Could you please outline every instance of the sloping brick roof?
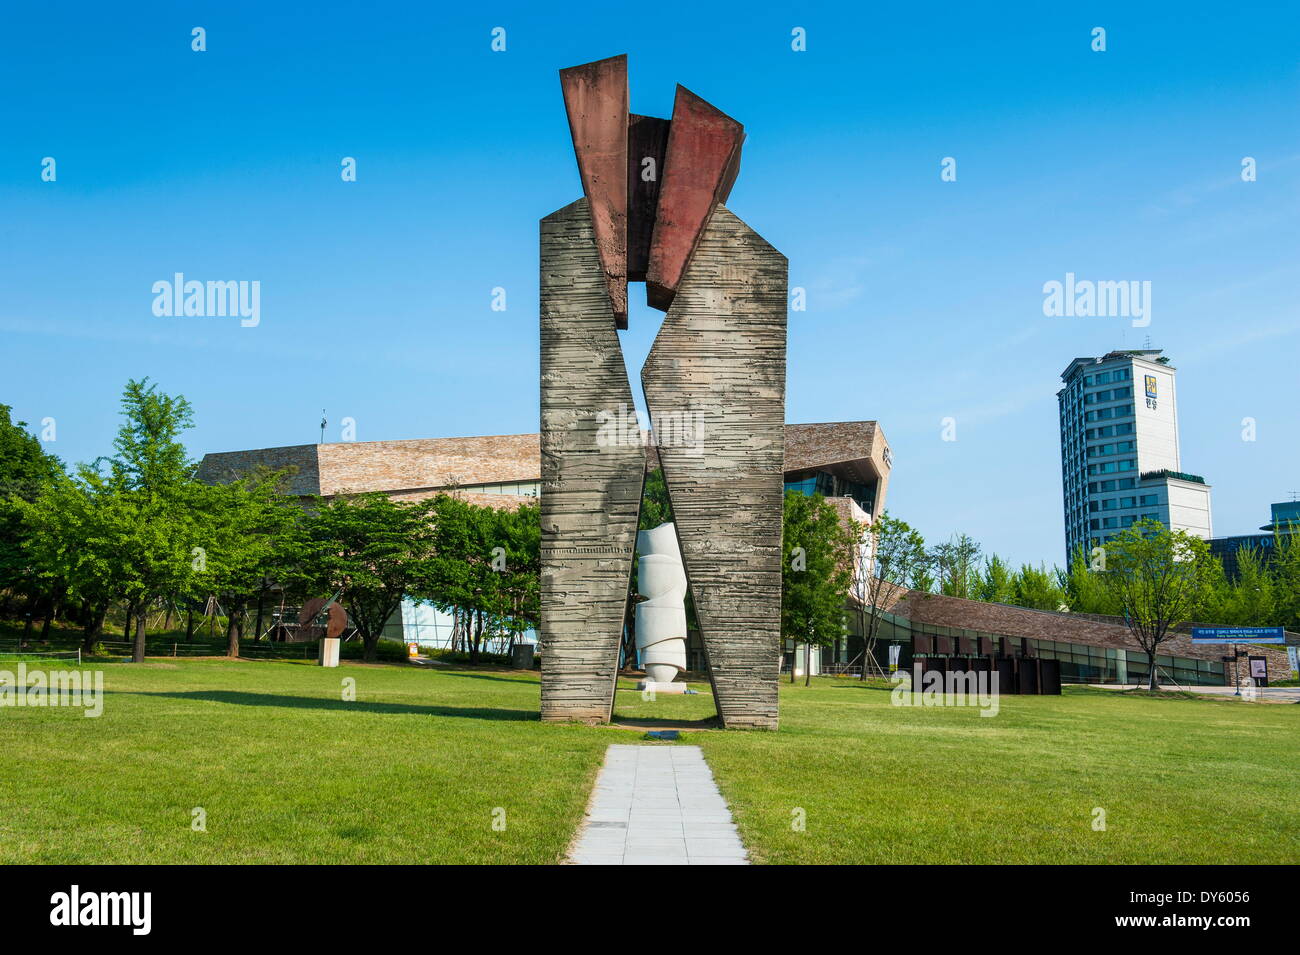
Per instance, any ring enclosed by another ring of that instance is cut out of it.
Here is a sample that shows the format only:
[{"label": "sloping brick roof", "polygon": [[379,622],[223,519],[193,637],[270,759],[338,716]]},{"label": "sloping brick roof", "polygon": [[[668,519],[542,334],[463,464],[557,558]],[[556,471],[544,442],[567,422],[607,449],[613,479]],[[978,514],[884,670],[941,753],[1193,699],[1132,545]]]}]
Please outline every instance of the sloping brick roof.
[{"label": "sloping brick roof", "polygon": [[[290,483],[290,493],[330,495],[364,491],[413,492],[457,485],[540,481],[540,434],[527,434],[304,445],[206,454],[198,470],[199,479],[212,482],[228,481],[259,466],[277,469],[298,468]],[[884,439],[875,421],[786,425],[785,472],[836,466],[853,480],[873,480],[878,472],[887,480],[888,469],[883,460]],[[651,448],[650,467],[658,464]]]},{"label": "sloping brick roof", "polygon": [[[915,591],[905,591],[895,596],[887,610],[916,624],[972,630],[996,635],[1037,639],[1138,651],[1140,647],[1122,620],[1095,615],[1042,611],[996,603],[990,603]],[[1193,644],[1189,633],[1176,632],[1162,641],[1158,649],[1159,654],[1214,661],[1231,652],[1227,646],[1210,644]],[[1271,680],[1286,679],[1290,674],[1285,651],[1251,646],[1249,653],[1268,657]]]},{"label": "sloping brick roof", "polygon": [[198,479],[211,482],[228,481],[261,465],[275,470],[293,466],[299,470],[290,480],[290,493],[332,495],[351,492],[415,492],[461,484],[486,484],[537,481],[540,473],[540,446],[538,434],[307,445],[207,454],[198,469]]}]

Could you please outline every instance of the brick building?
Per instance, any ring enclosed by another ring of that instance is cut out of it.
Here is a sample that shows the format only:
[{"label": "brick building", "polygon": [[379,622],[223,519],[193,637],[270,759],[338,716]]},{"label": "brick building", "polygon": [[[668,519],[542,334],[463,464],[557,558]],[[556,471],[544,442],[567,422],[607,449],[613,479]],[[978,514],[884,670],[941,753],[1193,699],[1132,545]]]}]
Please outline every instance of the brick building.
[{"label": "brick building", "polygon": [[[197,471],[200,480],[215,483],[232,480],[259,467],[294,470],[287,490],[294,495],[330,497],[350,493],[382,492],[395,500],[420,500],[441,493],[450,493],[474,503],[494,507],[516,507],[542,494],[540,434],[532,434],[305,445],[206,454]],[[821,493],[830,499],[844,519],[868,524],[884,508],[892,462],[890,448],[876,421],[786,425],[785,474],[787,488],[809,494]],[[445,646],[451,638],[452,618],[427,605],[405,600],[400,615],[391,620],[386,632],[394,639]],[[696,633],[687,646],[692,668],[703,669],[703,647]],[[648,471],[660,466],[652,446],[646,462]]]},{"label": "brick building", "polygon": [[[883,656],[889,642],[898,641],[903,649],[901,665],[910,663],[912,642],[917,634],[954,638],[989,637],[1000,651],[1005,639],[1023,640],[1026,652],[1039,657],[1060,660],[1063,682],[1130,683],[1146,680],[1148,669],[1146,656],[1120,618],[1086,614],[1049,612],[906,590],[894,598],[882,626],[876,656]],[[1186,627],[1161,643],[1157,657],[1160,682],[1187,685],[1231,685],[1234,667],[1222,658],[1233,655],[1232,646],[1193,644]],[[1291,673],[1286,653],[1274,647],[1243,646],[1237,676],[1246,678],[1246,654],[1267,657],[1270,682],[1289,678]],[[1287,634],[1288,643],[1300,643],[1300,635]]]}]

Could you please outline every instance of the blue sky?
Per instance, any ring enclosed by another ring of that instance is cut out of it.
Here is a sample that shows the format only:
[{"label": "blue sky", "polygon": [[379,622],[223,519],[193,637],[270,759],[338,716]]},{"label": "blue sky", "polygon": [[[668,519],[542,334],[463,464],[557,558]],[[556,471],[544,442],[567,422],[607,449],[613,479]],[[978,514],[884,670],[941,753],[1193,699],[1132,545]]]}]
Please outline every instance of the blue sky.
[{"label": "blue sky", "polygon": [[[1152,341],[1178,367],[1183,466],[1212,482],[1216,534],[1252,531],[1300,482],[1296,357],[1300,357],[1300,14],[1294,4],[1161,4],[845,5],[681,3],[532,5],[149,3],[112,5],[52,3],[11,8],[0,42],[0,337],[5,346],[0,398],[29,422],[56,419],[55,453],[76,462],[108,451],[124,380],[149,375],[196,406],[191,453],[315,442],[322,407],[336,441],[341,418],[354,417],[360,441],[537,430],[537,220],[581,194],[555,71],[623,51],[629,54],[633,110],[667,117],[679,81],[745,123],[749,140],[730,207],[790,258],[791,285],[808,289],[808,310],[790,314],[788,421],[879,419],[896,453],[889,508],[935,540],[963,530],[1014,561],[1060,561],[1063,547],[1055,390],[1070,359]],[[1042,285],[1069,272],[1081,278],[1152,281],[1152,324],[1140,329],[1124,318],[1044,318]],[[154,316],[152,284],[180,272],[193,279],[259,280],[262,322]],[[636,285],[625,351],[635,377],[660,321]],[[357,158],[357,182],[340,180],[343,156]],[[207,29],[207,52],[191,51],[192,27]],[[941,182],[940,161],[957,159],[957,182]],[[1258,181],[1241,181],[1244,156],[1256,158]],[[1094,26],[1107,29],[1105,53],[1090,50]],[[807,51],[790,50],[793,27],[807,30]],[[41,160],[55,157],[57,181],[41,181]],[[1242,441],[1242,418],[1257,419],[1257,441]],[[495,26],[506,28],[506,52],[489,49]],[[507,289],[507,311],[490,310],[496,286]],[[943,418],[955,418],[957,441],[941,440]]]}]

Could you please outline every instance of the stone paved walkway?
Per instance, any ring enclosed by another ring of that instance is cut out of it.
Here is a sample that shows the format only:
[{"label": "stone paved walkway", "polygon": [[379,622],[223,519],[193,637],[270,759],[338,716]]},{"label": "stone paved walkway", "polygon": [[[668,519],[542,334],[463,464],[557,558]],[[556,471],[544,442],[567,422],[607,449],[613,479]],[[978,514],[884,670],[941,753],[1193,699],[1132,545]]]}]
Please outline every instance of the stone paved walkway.
[{"label": "stone paved walkway", "polygon": [[569,860],[572,864],[613,865],[748,865],[748,859],[727,806],[716,785],[699,746],[611,744],[607,750],[605,763],[597,778],[590,808]]}]

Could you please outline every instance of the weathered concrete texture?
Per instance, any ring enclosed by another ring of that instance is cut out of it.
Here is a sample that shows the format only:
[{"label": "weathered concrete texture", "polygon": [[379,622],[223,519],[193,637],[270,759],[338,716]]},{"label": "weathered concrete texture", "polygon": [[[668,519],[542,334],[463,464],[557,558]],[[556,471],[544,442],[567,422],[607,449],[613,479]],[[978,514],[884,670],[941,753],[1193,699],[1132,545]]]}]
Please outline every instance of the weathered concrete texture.
[{"label": "weathered concrete texture", "polygon": [[668,309],[715,205],[725,202],[738,174],[741,148],[744,136],[742,125],[687,89],[678,85],[663,168],[661,185],[646,276],[647,302],[657,309]]},{"label": "weathered concrete texture", "polygon": [[[780,614],[787,293],[787,259],[720,204],[711,216],[644,367],[642,379],[720,714],[726,727],[776,728]],[[699,443],[665,441],[670,425],[679,439],[693,434],[684,424],[696,425]]]},{"label": "weathered concrete texture", "polygon": [[599,261],[586,199],[580,200],[541,220],[541,420],[542,486],[541,589],[542,719],[604,722],[610,718],[644,477],[645,448],[637,441],[611,442],[600,427],[606,418],[634,405]]},{"label": "weathered concrete texture", "polygon": [[629,112],[626,54],[561,70],[560,77],[570,128],[584,193],[587,199],[614,319],[618,328],[627,328],[627,234]]}]

